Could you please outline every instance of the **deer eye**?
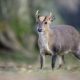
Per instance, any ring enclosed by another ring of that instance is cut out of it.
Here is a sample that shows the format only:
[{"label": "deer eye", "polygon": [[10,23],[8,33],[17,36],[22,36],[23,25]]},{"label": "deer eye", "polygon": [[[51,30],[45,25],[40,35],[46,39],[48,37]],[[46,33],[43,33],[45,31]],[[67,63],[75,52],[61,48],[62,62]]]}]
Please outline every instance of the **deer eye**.
[{"label": "deer eye", "polygon": [[47,22],[43,23],[46,24],[47,24]]}]

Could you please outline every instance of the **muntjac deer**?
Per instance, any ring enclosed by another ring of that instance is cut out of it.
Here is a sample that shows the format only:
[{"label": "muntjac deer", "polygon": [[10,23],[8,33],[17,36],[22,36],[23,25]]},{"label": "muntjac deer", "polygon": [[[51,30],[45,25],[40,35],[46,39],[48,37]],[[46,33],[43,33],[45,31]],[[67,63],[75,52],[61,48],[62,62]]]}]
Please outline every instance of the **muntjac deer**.
[{"label": "muntjac deer", "polygon": [[40,67],[42,70],[43,66],[44,62],[45,64],[45,55],[51,55],[51,62],[52,70],[55,66],[56,60],[57,58],[59,62],[58,66],[59,64],[58,69],[64,62],[64,54],[71,53],[73,53],[79,60],[80,58],[80,35],[78,31],[72,26],[66,25],[55,25],[51,26],[51,23],[54,19],[54,15],[53,17],[51,12],[50,15],[46,16],[40,16],[39,11],[36,12],[37,27],[37,31],[39,36],[38,40],[38,44],[40,49]]}]

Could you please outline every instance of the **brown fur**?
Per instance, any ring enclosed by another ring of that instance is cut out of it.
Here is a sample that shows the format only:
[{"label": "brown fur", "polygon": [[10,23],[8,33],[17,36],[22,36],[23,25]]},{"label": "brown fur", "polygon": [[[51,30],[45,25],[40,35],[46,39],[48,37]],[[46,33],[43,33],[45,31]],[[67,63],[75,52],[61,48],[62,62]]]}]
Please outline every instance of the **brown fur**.
[{"label": "brown fur", "polygon": [[[80,43],[80,37],[79,33],[74,27],[67,25],[56,25],[58,26],[54,25],[56,26],[51,29],[49,35],[50,33],[49,38],[49,44],[50,48],[54,51],[54,46],[56,48],[57,52],[64,51],[71,50],[72,52],[77,51],[78,47]],[[52,33],[51,34],[51,32],[52,32]]]}]

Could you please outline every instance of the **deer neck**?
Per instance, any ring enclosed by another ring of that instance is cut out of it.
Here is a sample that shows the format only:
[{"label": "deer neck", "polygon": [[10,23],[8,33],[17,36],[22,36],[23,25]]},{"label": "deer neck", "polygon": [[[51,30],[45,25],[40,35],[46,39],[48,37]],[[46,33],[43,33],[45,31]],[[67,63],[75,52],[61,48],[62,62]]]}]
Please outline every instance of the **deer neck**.
[{"label": "deer neck", "polygon": [[49,39],[50,29],[46,29],[46,30],[40,33],[39,36],[40,42],[41,40],[42,47],[47,48],[45,49],[49,50]]},{"label": "deer neck", "polygon": [[47,42],[49,42],[49,41],[50,29],[47,28],[44,32],[44,36],[45,36]]}]

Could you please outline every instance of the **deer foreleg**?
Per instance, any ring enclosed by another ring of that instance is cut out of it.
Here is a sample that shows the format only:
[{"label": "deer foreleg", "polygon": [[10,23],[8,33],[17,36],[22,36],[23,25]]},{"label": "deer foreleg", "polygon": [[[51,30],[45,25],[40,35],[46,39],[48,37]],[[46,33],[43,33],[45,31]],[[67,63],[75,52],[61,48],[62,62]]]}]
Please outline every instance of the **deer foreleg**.
[{"label": "deer foreleg", "polygon": [[40,69],[42,69],[45,64],[45,56],[42,52],[40,55]]},{"label": "deer foreleg", "polygon": [[52,70],[55,66],[55,64],[57,57],[56,53],[55,55],[52,55],[52,61],[51,59],[52,63],[51,62]]}]

